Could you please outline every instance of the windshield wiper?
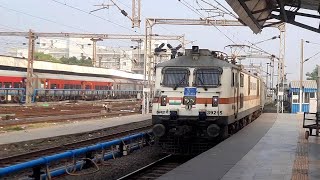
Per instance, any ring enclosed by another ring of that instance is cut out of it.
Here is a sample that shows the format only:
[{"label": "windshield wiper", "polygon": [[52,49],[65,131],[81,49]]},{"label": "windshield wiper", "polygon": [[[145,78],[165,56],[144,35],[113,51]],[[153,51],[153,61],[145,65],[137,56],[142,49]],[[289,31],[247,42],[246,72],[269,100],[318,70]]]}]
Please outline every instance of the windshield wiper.
[{"label": "windshield wiper", "polygon": [[200,77],[198,77],[199,81],[201,82],[202,86],[203,87],[206,92],[207,90],[207,88],[204,83]]},{"label": "windshield wiper", "polygon": [[176,90],[178,86],[179,87],[182,83],[183,82],[185,81],[185,77],[182,79],[181,80],[178,84],[175,85],[173,89]]}]

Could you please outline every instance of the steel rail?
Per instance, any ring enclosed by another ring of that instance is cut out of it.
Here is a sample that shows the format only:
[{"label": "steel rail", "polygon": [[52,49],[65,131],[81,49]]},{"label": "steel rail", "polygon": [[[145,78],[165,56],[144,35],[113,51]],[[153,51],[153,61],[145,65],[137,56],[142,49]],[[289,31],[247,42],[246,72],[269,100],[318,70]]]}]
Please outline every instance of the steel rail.
[{"label": "steel rail", "polygon": [[70,143],[59,146],[52,147],[21,154],[7,157],[3,158],[0,159],[0,169],[4,167],[16,164],[30,160],[46,155],[57,154],[57,153],[66,151],[72,149],[83,147],[104,141],[109,140],[133,133],[141,132],[142,131],[149,130],[151,127],[151,125],[146,125],[144,126],[115,133],[109,134],[104,136],[96,137],[80,141]]}]

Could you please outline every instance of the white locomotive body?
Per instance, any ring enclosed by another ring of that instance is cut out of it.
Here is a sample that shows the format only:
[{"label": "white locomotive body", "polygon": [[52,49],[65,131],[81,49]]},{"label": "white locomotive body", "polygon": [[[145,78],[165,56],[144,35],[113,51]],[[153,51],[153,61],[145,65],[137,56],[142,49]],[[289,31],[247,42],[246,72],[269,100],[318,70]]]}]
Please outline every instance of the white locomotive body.
[{"label": "white locomotive body", "polygon": [[[222,58],[218,58],[216,53],[208,50],[197,50],[196,46],[191,50],[187,50],[185,56],[181,56],[159,64],[156,67],[155,94],[152,111],[153,131],[157,138],[159,144],[171,153],[187,154],[194,153],[198,149],[201,151],[206,149],[217,139],[225,138],[250,122],[260,114],[264,103],[264,95],[263,82],[260,78],[245,71],[239,66],[233,64]],[[202,148],[198,147],[209,146]]]}]

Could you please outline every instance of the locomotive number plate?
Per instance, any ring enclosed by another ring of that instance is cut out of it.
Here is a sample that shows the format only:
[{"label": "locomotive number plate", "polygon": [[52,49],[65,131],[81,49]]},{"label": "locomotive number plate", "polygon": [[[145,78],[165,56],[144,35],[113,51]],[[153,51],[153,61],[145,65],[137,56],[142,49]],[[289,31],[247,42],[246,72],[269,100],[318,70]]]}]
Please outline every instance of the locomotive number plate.
[{"label": "locomotive number plate", "polygon": [[209,115],[221,115],[224,113],[221,111],[206,111],[206,114]]},{"label": "locomotive number plate", "polygon": [[194,96],[195,97],[197,92],[197,88],[195,87],[185,87],[184,90],[184,96]]}]

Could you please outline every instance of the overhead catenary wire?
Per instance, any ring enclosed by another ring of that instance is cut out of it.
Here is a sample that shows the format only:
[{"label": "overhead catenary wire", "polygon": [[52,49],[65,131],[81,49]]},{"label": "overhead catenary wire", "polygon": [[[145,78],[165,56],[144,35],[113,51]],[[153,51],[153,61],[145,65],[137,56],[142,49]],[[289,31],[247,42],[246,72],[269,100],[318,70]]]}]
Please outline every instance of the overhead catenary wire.
[{"label": "overhead catenary wire", "polygon": [[[236,17],[234,14],[227,10],[227,12],[224,10],[214,6],[210,3],[204,0],[200,0],[201,1],[208,5],[217,9],[225,14],[227,14],[237,19],[237,15]],[[217,4],[221,5],[223,7],[220,3]],[[197,0],[195,0],[197,1],[199,0]]]},{"label": "overhead catenary wire", "polygon": [[115,25],[123,28],[135,33],[137,33],[141,35],[143,35],[131,29],[120,24],[114,22],[101,16],[91,13],[89,12],[91,11],[86,11],[77,7],[70,5],[66,3],[61,2],[57,0],[50,0],[57,3],[68,7],[83,13],[90,15],[105,21]]},{"label": "overhead catenary wire", "polygon": [[[6,6],[0,4],[0,7],[7,10],[15,12],[21,14],[34,18],[42,20],[48,22],[56,24],[62,26],[77,30],[82,32],[91,33],[93,33],[89,31],[78,27],[77,27],[60,23],[54,20],[42,17],[41,17],[28,13],[18,10],[6,7]],[[124,42],[128,44],[132,44],[128,42],[123,40],[118,40]],[[15,28],[15,29],[20,31],[22,29]],[[119,44],[118,45],[120,48]],[[13,27],[12,29],[14,29]]]},{"label": "overhead catenary wire", "polygon": [[[144,35],[140,33],[138,33],[138,32],[124,26],[114,22],[105,18],[94,14],[89,12],[90,11],[86,11],[81,9],[68,4],[61,2],[57,0],[52,0],[52,1],[68,7],[81,12],[92,16],[96,17],[100,19],[111,23],[118,26],[128,30],[132,32],[134,32],[140,35]],[[128,43],[126,41],[120,40],[118,40],[124,42]]]},{"label": "overhead catenary wire", "polygon": [[61,23],[58,22],[53,20],[37,16],[18,10],[14,10],[16,9],[9,8],[0,4],[0,6],[1,8],[9,10],[15,12],[28,16],[35,18],[40,19],[44,21],[46,21],[52,23],[57,24],[61,26],[67,27],[72,29],[79,30],[84,32],[88,32],[88,31],[81,28],[76,27]]},{"label": "overhead catenary wire", "polygon": [[[185,7],[187,7],[197,14],[201,16],[202,18],[206,18],[200,11],[199,13],[199,9],[198,11],[194,6],[190,5],[187,1],[183,0],[178,0],[181,2],[183,1],[184,3],[181,4],[187,3],[185,4],[189,5]],[[221,33],[229,40],[233,43],[235,43],[235,41],[233,40],[223,32],[216,26],[212,23],[210,24],[214,27]]]},{"label": "overhead catenary wire", "polygon": [[[247,40],[246,41],[250,44],[252,45],[250,46],[255,46],[256,48],[254,49],[259,50],[267,54],[271,55],[275,56],[274,55],[264,50],[258,46],[251,42]],[[234,41],[228,36],[224,33],[217,27],[212,24],[215,28],[219,30],[225,37],[235,44],[236,44],[235,41]],[[198,11],[200,11],[195,8],[195,7],[191,5],[187,2],[184,0],[180,0],[178,1],[183,1],[187,3],[189,6]],[[200,3],[196,0],[196,4],[197,3],[199,7],[204,8],[199,4]],[[202,16],[203,17],[202,13],[199,12],[196,14],[199,14],[200,13]],[[239,40],[238,37],[237,39]]]},{"label": "overhead catenary wire", "polygon": [[[228,12],[231,13],[228,15],[230,15],[237,19],[238,18],[233,12],[226,8],[226,7],[216,0],[214,0],[214,1]],[[202,1],[203,1],[204,0],[202,0]]]}]

